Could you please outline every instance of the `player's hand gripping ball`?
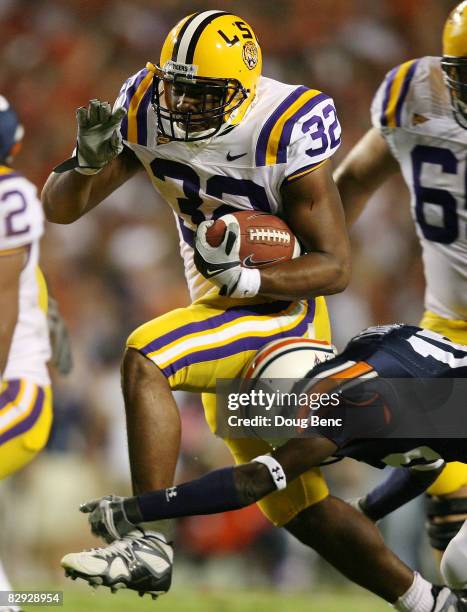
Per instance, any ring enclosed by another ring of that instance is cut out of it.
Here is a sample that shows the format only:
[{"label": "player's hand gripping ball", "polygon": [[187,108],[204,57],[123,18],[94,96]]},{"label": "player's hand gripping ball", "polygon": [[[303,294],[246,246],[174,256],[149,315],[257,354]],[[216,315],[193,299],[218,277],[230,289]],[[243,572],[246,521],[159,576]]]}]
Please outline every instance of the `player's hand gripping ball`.
[{"label": "player's hand gripping ball", "polygon": [[195,243],[195,265],[203,275],[222,288],[220,294],[235,297],[253,297],[258,293],[260,286],[260,274],[259,269],[300,256],[300,246],[297,239],[285,222],[275,215],[253,211],[241,211],[235,213],[227,214],[215,221],[205,221],[198,227]]}]

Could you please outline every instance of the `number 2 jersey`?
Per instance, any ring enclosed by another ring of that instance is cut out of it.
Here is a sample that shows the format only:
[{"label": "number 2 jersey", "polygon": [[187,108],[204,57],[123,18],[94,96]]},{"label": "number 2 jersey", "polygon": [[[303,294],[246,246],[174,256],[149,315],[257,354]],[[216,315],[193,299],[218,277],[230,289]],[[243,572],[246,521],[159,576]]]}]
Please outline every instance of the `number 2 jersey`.
[{"label": "number 2 jersey", "polygon": [[284,84],[261,76],[256,96],[240,124],[234,127],[226,125],[223,132],[209,139],[195,142],[168,142],[158,137],[157,120],[152,106],[153,74],[145,68],[125,81],[115,105],[124,107],[128,110],[121,127],[124,144],[134,152],[145,168],[154,186],[173,209],[177,221],[186,276],[192,299],[198,299],[214,286],[199,274],[193,263],[193,245],[196,228],[203,220],[216,218],[234,210],[257,210],[282,216],[281,186],[315,169],[333,154],[340,144],[341,130],[332,100],[322,92],[301,86]]},{"label": "number 2 jersey", "polygon": [[439,57],[424,57],[400,65],[389,72],[377,92],[372,105],[372,124],[381,131],[400,166],[402,173],[411,195],[411,209],[422,248],[426,283],[425,308],[442,317],[453,320],[467,320],[467,217],[466,200],[467,178],[467,131],[456,122],[452,111],[448,89],[444,83]]},{"label": "number 2 jersey", "polygon": [[50,357],[50,347],[47,322],[45,312],[46,304],[42,304],[46,297],[41,274],[38,268],[39,256],[39,242],[43,233],[44,221],[42,206],[36,195],[36,187],[28,180],[5,166],[0,166],[0,256],[17,251],[21,249],[25,251],[25,263],[20,276],[18,321],[15,327],[6,367],[2,379],[7,380],[25,378],[43,386],[50,384],[47,363]]}]

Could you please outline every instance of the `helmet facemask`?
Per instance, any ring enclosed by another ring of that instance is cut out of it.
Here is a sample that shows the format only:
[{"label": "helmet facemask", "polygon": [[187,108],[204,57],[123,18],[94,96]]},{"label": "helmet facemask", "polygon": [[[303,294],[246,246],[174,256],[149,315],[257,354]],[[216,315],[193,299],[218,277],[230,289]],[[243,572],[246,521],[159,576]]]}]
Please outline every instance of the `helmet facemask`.
[{"label": "helmet facemask", "polygon": [[166,65],[163,69],[157,68],[154,86],[153,106],[157,116],[160,135],[172,141],[197,141],[210,138],[219,132],[227,122],[230,116],[248,97],[248,93],[237,79],[218,79],[210,77],[198,77],[185,72],[179,72]]},{"label": "helmet facemask", "polygon": [[450,94],[452,108],[456,122],[463,128],[467,130],[467,58],[463,57],[450,57],[444,56],[441,61],[441,65],[444,73],[445,82]]}]

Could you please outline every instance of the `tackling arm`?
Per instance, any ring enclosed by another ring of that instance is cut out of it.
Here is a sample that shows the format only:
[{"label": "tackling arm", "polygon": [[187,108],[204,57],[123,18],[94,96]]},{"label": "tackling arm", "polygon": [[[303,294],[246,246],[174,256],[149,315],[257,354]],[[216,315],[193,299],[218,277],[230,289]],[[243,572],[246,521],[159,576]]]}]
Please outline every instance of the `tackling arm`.
[{"label": "tackling arm", "polygon": [[282,447],[276,450],[269,456],[256,458],[247,464],[215,470],[197,479],[180,485],[127,498],[110,496],[88,502],[81,507],[82,512],[90,513],[89,519],[93,533],[109,540],[123,535],[134,529],[135,525],[141,522],[201,514],[210,514],[238,509],[252,504],[278,489],[285,487],[287,482],[293,480],[311,467],[316,466],[333,453],[337,447],[333,442],[323,437],[290,440]]},{"label": "tackling arm", "polygon": [[391,176],[399,170],[398,162],[393,156],[385,139],[377,128],[371,128],[353,148],[335,171],[334,178],[342,199],[347,225],[352,226],[363,211],[368,200],[375,191]]}]

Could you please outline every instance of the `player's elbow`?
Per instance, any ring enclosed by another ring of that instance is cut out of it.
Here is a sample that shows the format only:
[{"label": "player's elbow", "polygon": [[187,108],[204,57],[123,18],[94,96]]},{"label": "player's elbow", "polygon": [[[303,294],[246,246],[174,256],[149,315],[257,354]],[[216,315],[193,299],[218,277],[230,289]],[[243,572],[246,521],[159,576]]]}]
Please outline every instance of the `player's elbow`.
[{"label": "player's elbow", "polygon": [[345,260],[343,261],[336,261],[335,265],[330,276],[329,285],[327,293],[328,295],[340,293],[345,290],[348,285],[350,281],[351,271],[350,261]]},{"label": "player's elbow", "polygon": [[70,210],[69,205],[68,207],[61,197],[57,197],[57,191],[49,179],[44,186],[41,193],[41,200],[45,216],[48,221],[59,224],[69,224],[79,218],[79,213]]}]

